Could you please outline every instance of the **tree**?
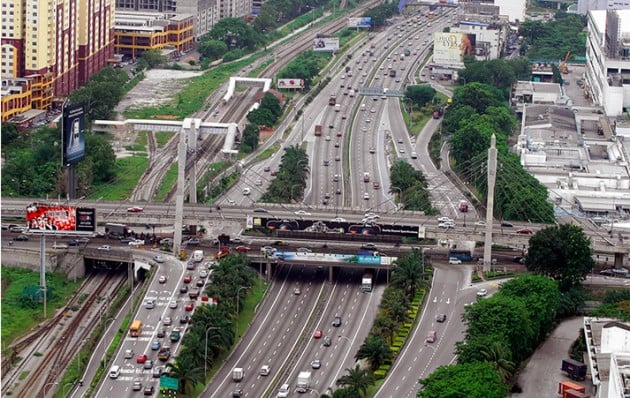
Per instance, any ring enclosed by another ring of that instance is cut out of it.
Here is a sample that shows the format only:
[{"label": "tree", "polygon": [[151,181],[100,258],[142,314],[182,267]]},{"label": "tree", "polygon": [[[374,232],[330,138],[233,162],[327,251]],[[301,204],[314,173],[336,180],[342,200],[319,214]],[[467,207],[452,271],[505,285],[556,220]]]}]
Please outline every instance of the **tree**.
[{"label": "tree", "polygon": [[377,28],[386,25],[388,19],[398,12],[396,4],[393,2],[379,5],[368,10],[361,16],[366,17],[372,17],[372,29]]},{"label": "tree", "polygon": [[569,224],[564,224],[557,226],[549,227],[539,231],[530,238],[530,245],[528,253],[525,259],[525,265],[529,271],[551,277],[558,282],[561,291],[566,291],[582,282],[586,276],[595,266],[590,245],[590,240],[579,226]]},{"label": "tree", "polygon": [[391,350],[383,338],[379,336],[369,335],[359,349],[355,356],[355,360],[366,359],[369,361],[371,370],[377,370],[382,364],[386,363],[392,359],[393,355]]},{"label": "tree", "polygon": [[396,260],[394,268],[392,270],[391,283],[399,288],[407,294],[407,297],[414,297],[417,289],[421,283],[423,278],[422,269],[422,262],[420,250],[414,249],[411,253],[404,257]]},{"label": "tree", "polygon": [[147,50],[142,53],[141,58],[146,61],[149,67],[153,68],[165,63],[167,60],[166,56],[161,54],[161,50],[156,48],[157,49],[151,49]]},{"label": "tree", "polygon": [[18,138],[19,134],[18,126],[13,123],[3,123],[1,134],[1,139],[2,147],[11,144],[14,140]]},{"label": "tree", "polygon": [[423,106],[434,98],[436,94],[436,90],[429,86],[425,85],[421,86],[413,85],[412,86],[408,86],[405,92],[405,97],[411,99],[416,105]]},{"label": "tree", "polygon": [[356,365],[355,368],[346,368],[347,375],[342,376],[336,381],[336,385],[342,387],[346,388],[350,390],[358,393],[363,396],[365,395],[369,386],[374,383],[374,379],[372,375],[369,371],[365,369],[361,369],[359,365]]},{"label": "tree", "polygon": [[179,392],[191,397],[194,386],[203,381],[203,368],[191,368],[191,361],[182,361],[178,356],[178,360],[168,366],[168,372],[169,376],[178,379],[179,383]]},{"label": "tree", "polygon": [[454,398],[504,398],[508,392],[507,386],[503,383],[501,377],[497,371],[492,368],[491,364],[482,362],[477,362],[458,365],[441,366],[426,378],[420,380],[422,387],[418,392],[417,397],[422,398],[441,398],[445,397]]},{"label": "tree", "polygon": [[282,110],[279,99],[275,95],[271,93],[267,92],[263,97],[260,103],[260,107],[267,109],[275,116],[276,120],[282,115]]},{"label": "tree", "polygon": [[246,115],[247,120],[254,124],[258,126],[273,126],[275,122],[275,118],[272,112],[268,109],[259,107],[259,108],[251,111]]},{"label": "tree", "polygon": [[505,99],[500,91],[496,88],[487,84],[475,83],[469,83],[464,86],[456,88],[452,104],[457,107],[465,105],[469,105],[474,109],[476,113],[485,113],[486,109],[491,106],[504,106]]},{"label": "tree", "polygon": [[258,126],[250,123],[246,125],[245,129],[244,129],[240,147],[242,152],[246,153],[250,153],[254,151],[258,147],[259,143],[259,131],[260,131]]},{"label": "tree", "polygon": [[257,45],[263,42],[262,38],[259,33],[255,32],[246,22],[239,18],[223,18],[216,23],[208,34],[201,39],[204,43],[207,39],[223,41],[228,48],[239,48],[252,50],[255,49]]},{"label": "tree", "polygon": [[200,42],[198,50],[203,56],[213,60],[220,59],[224,54],[228,52],[228,48],[227,44],[223,41],[217,40],[206,40]]},{"label": "tree", "polygon": [[485,362],[489,363],[496,372],[500,375],[502,380],[506,383],[512,376],[516,369],[515,363],[511,361],[511,352],[505,345],[497,341],[494,341],[484,347],[481,347],[481,355]]}]

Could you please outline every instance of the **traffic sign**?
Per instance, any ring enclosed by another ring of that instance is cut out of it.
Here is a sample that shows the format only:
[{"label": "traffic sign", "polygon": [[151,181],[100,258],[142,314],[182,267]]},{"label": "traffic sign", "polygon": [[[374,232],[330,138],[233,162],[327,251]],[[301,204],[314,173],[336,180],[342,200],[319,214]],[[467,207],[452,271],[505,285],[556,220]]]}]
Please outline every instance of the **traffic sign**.
[{"label": "traffic sign", "polygon": [[160,388],[172,389],[173,390],[178,390],[178,379],[176,378],[169,377],[165,376],[161,376],[160,379]]}]

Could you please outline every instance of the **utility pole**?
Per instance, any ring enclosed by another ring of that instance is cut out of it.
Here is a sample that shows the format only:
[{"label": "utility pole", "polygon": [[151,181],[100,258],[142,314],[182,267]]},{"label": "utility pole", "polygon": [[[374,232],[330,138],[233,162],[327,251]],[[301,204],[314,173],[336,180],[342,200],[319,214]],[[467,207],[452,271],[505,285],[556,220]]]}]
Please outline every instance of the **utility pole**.
[{"label": "utility pole", "polygon": [[494,133],[491,137],[491,145],[488,151],[488,183],[486,222],[486,226],[484,246],[483,271],[491,271],[492,239],[493,217],[494,193],[496,180],[497,160],[496,137]]}]

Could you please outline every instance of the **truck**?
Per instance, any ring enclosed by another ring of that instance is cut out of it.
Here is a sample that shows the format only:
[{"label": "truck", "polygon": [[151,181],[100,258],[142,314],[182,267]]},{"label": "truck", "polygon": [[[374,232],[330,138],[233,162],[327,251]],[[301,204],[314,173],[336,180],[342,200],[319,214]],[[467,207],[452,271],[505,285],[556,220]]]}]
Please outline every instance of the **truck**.
[{"label": "truck", "polygon": [[300,393],[304,393],[307,392],[310,387],[311,376],[311,372],[307,371],[301,371],[298,375],[296,387],[296,391]]},{"label": "truck", "polygon": [[335,112],[340,112],[341,108],[341,105],[340,104],[336,104],[335,107]]},{"label": "truck", "polygon": [[395,77],[396,75],[396,70],[392,69],[390,70],[389,71],[389,76],[391,77]]},{"label": "truck", "polygon": [[108,238],[112,238],[117,239],[125,237],[130,233],[126,225],[117,223],[106,223],[105,227],[105,231]]},{"label": "truck", "polygon": [[370,181],[370,177],[369,172],[364,172],[363,179],[364,182],[367,183]]},{"label": "truck", "polygon": [[362,277],[361,290],[361,292],[363,292],[367,293],[372,291],[373,277],[371,272],[365,272]]},{"label": "truck", "polygon": [[321,136],[322,134],[322,125],[315,125],[315,129],[314,132],[315,136]]},{"label": "truck", "polygon": [[331,95],[329,98],[329,105],[332,106],[336,105],[336,97],[335,95]]},{"label": "truck", "polygon": [[587,368],[585,364],[581,362],[571,359],[566,359],[562,361],[561,370],[567,373],[569,377],[575,380],[579,380],[580,381],[585,379]]},{"label": "truck", "polygon": [[468,202],[465,200],[461,200],[459,203],[459,211],[462,212],[468,212]]},{"label": "truck", "polygon": [[203,250],[196,250],[193,252],[192,261],[195,262],[199,262],[203,261],[204,257],[204,255]]},{"label": "truck", "polygon": [[238,367],[234,367],[232,371],[232,380],[235,382],[239,382],[243,379],[244,375],[244,371],[243,368]]},{"label": "truck", "polygon": [[564,397],[566,392],[571,391],[579,392],[580,393],[584,393],[585,391],[585,387],[574,383],[569,381],[563,381],[565,382],[560,382],[558,386],[558,391],[557,393],[562,395]]}]

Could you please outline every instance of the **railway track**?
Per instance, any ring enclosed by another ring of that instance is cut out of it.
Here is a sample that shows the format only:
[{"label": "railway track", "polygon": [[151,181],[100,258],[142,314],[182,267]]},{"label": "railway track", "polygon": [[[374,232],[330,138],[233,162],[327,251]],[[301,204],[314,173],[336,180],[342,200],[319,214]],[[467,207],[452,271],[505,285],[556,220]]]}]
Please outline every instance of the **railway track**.
[{"label": "railway track", "polygon": [[[119,289],[126,279],[114,274],[108,274],[103,276],[96,275],[88,278],[62,311],[41,328],[17,342],[10,347],[23,358],[19,366],[12,370],[3,382],[3,396],[10,391],[12,395],[27,397],[44,396],[48,392],[47,388],[57,383],[90,334],[103,308],[97,304],[97,300],[107,297]],[[27,377],[21,380],[26,373]]]}]

